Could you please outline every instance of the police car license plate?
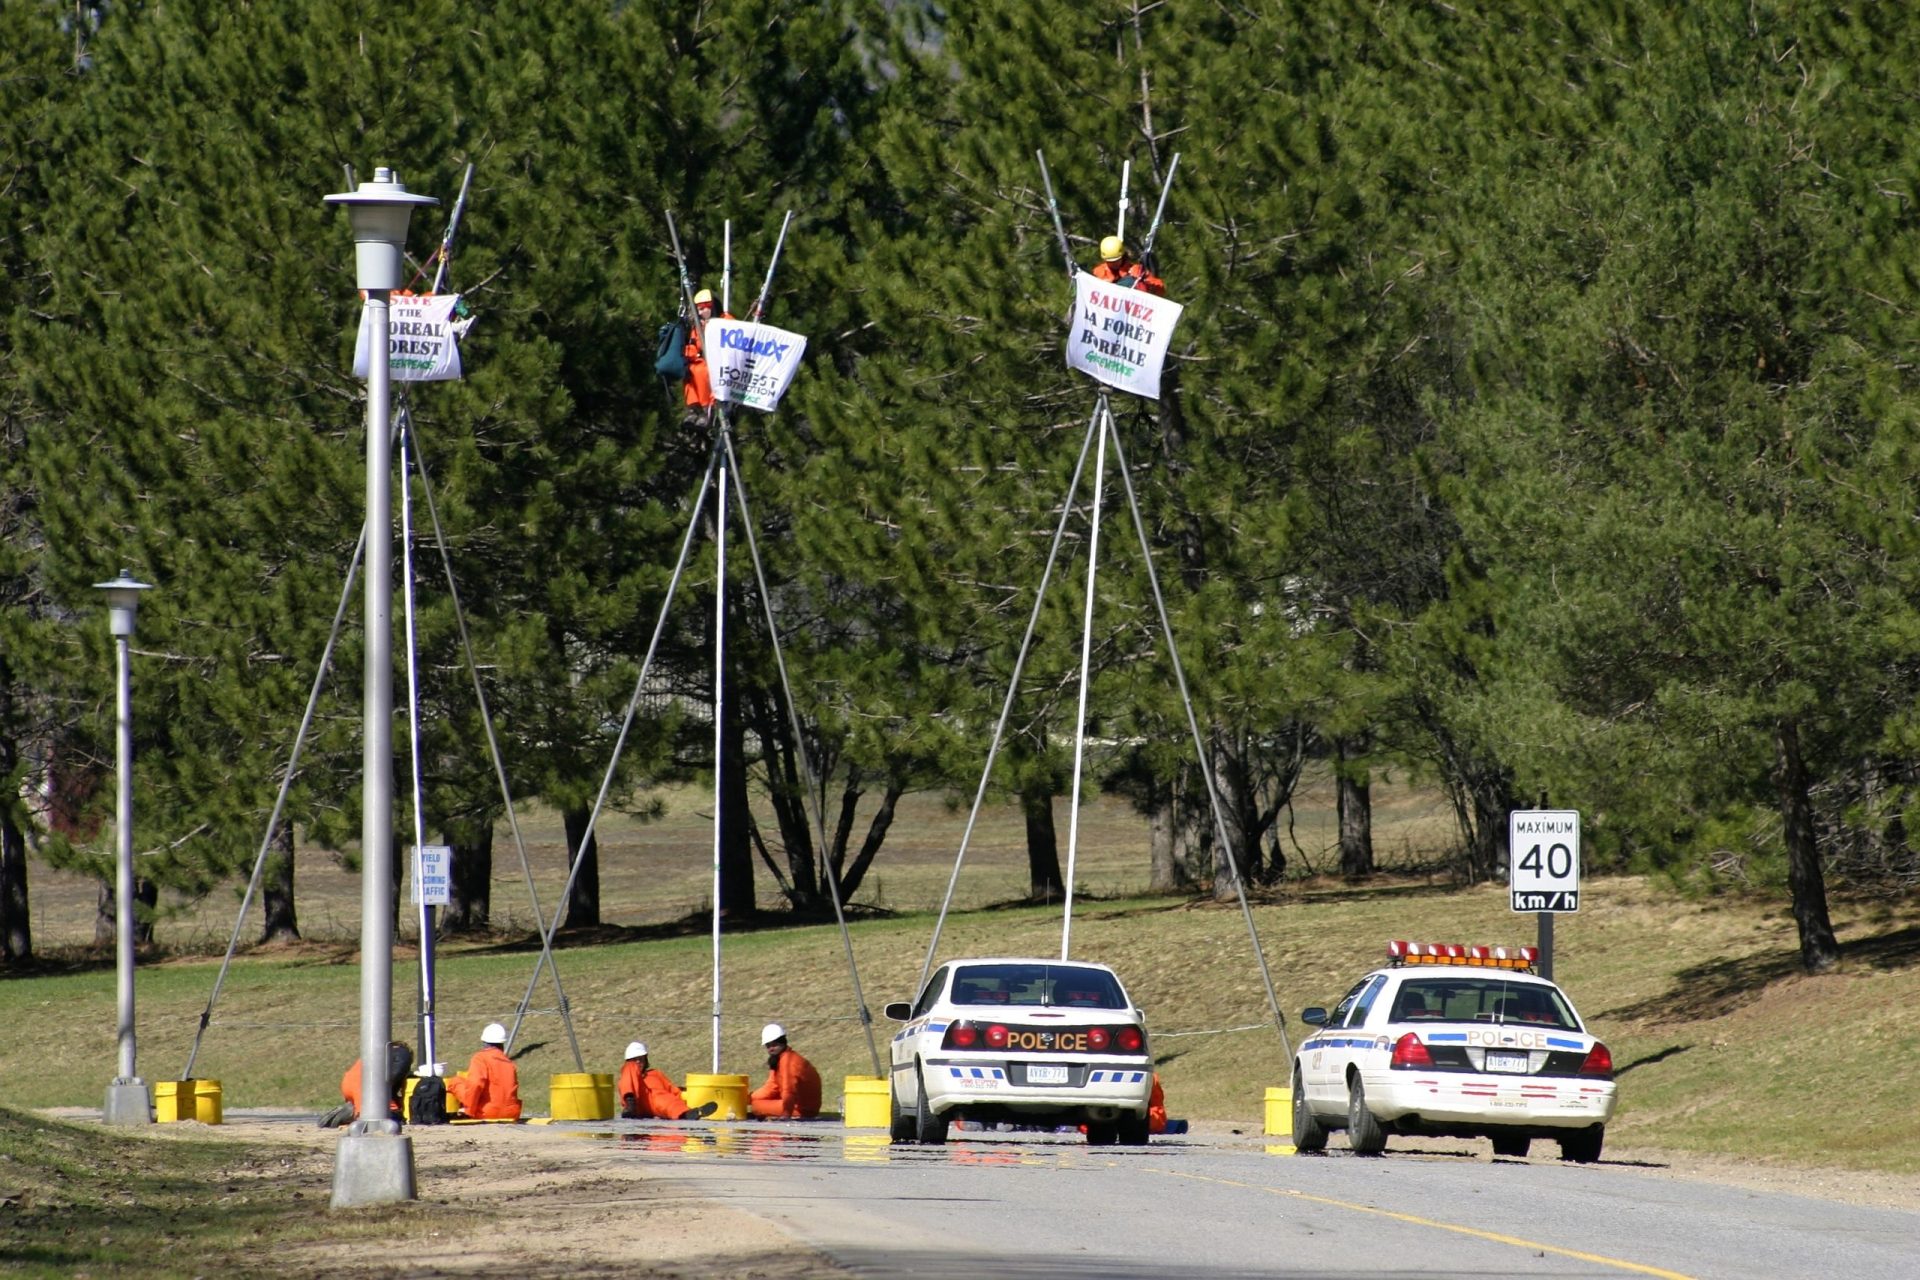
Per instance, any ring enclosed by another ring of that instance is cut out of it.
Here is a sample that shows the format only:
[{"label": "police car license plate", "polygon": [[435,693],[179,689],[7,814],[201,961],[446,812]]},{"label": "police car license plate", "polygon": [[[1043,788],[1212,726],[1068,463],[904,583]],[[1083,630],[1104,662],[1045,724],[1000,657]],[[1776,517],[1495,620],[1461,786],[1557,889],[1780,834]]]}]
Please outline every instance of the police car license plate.
[{"label": "police car license plate", "polygon": [[1064,1065],[1041,1065],[1033,1064],[1026,1067],[1026,1079],[1028,1084],[1043,1085],[1063,1085],[1069,1083],[1069,1068]]},{"label": "police car license plate", "polygon": [[1492,1072],[1502,1072],[1525,1073],[1529,1070],[1529,1055],[1522,1053],[1506,1053],[1489,1051],[1485,1058],[1485,1070]]}]

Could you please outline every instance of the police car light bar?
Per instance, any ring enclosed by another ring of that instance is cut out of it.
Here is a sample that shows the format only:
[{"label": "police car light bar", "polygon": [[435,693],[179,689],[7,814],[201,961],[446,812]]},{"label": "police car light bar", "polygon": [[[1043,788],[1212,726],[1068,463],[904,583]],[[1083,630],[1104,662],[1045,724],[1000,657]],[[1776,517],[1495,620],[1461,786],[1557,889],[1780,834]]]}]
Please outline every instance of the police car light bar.
[{"label": "police car light bar", "polygon": [[1498,946],[1422,943],[1395,940],[1388,943],[1388,954],[1394,965],[1453,965],[1530,971],[1538,957],[1538,948],[1530,946],[1507,947]]}]

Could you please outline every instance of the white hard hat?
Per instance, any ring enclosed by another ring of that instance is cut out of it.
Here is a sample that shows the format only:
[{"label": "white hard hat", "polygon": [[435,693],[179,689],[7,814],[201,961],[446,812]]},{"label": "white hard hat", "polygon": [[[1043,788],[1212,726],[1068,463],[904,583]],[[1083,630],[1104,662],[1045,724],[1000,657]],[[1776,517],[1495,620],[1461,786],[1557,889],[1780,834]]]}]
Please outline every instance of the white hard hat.
[{"label": "white hard hat", "polygon": [[488,1023],[483,1030],[480,1037],[483,1043],[504,1046],[508,1037],[508,1032],[504,1025],[498,1022]]},{"label": "white hard hat", "polygon": [[777,1023],[769,1023],[764,1026],[762,1032],[762,1045],[766,1046],[786,1038],[786,1033],[783,1027]]},{"label": "white hard hat", "polygon": [[642,1042],[636,1041],[631,1043],[627,1046],[624,1057],[629,1060],[648,1056],[647,1046]]}]

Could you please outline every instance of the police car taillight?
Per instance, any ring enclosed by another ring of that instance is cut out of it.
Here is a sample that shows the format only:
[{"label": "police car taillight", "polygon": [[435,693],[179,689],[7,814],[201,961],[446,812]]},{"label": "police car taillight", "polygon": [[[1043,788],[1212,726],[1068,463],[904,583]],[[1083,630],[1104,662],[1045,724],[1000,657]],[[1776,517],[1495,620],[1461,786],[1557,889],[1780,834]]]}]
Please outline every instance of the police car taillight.
[{"label": "police car taillight", "polygon": [[1432,1068],[1434,1064],[1428,1048],[1416,1034],[1408,1032],[1402,1035],[1396,1042],[1393,1048],[1390,1065],[1397,1069]]},{"label": "police car taillight", "polygon": [[985,1032],[985,1042],[989,1048],[1005,1048],[1009,1041],[1009,1030],[1005,1025],[996,1023],[988,1026]]},{"label": "police car taillight", "polygon": [[1388,956],[1394,965],[1441,965],[1523,970],[1531,970],[1538,956],[1538,948],[1529,946],[1497,946],[1426,943],[1395,940],[1388,943]]},{"label": "police car taillight", "polygon": [[973,1023],[957,1022],[950,1026],[944,1039],[943,1048],[973,1048],[978,1041],[979,1033]]},{"label": "police car taillight", "polygon": [[1104,1027],[1093,1027],[1088,1029],[1087,1036],[1089,1050],[1096,1052],[1103,1052],[1109,1047],[1112,1037],[1108,1029]]},{"label": "police car taillight", "polygon": [[1596,1040],[1582,1063],[1579,1073],[1583,1075],[1595,1075],[1611,1077],[1613,1073],[1613,1066],[1610,1051],[1603,1043]]},{"label": "police car taillight", "polygon": [[1145,1034],[1138,1028],[1130,1025],[1117,1028],[1113,1034],[1113,1042],[1116,1049],[1124,1053],[1141,1053],[1145,1051]]}]

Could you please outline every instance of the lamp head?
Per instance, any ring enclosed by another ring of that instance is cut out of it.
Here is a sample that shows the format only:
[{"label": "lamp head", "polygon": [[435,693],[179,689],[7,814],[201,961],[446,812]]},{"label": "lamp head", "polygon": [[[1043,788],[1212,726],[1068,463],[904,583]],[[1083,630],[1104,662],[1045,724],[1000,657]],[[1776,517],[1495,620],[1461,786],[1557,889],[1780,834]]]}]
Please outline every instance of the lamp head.
[{"label": "lamp head", "polygon": [[398,289],[404,282],[404,249],[411,213],[417,207],[438,205],[438,198],[408,192],[390,168],[378,167],[373,181],[360,183],[357,191],[325,195],[325,203],[347,206],[355,238],[357,288],[368,291]]},{"label": "lamp head", "polygon": [[153,585],[141,582],[134,578],[130,570],[123,569],[116,579],[94,584],[95,588],[106,592],[110,615],[111,633],[116,637],[131,637],[134,633],[134,624],[140,593],[153,589]]}]

